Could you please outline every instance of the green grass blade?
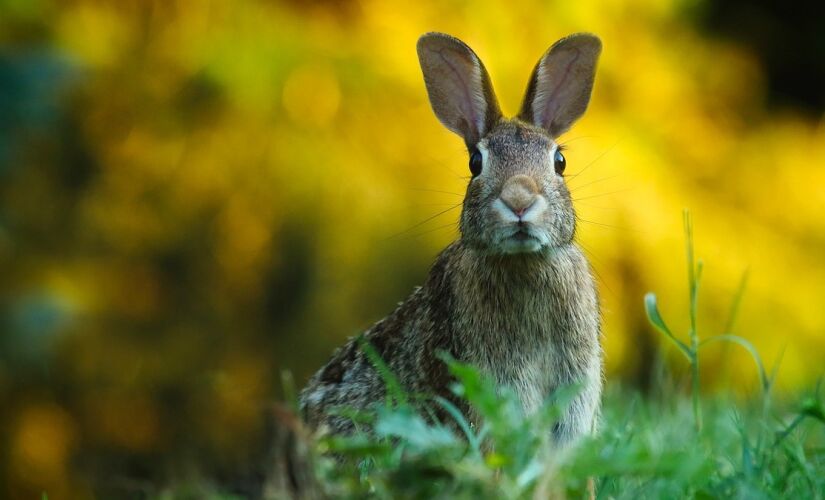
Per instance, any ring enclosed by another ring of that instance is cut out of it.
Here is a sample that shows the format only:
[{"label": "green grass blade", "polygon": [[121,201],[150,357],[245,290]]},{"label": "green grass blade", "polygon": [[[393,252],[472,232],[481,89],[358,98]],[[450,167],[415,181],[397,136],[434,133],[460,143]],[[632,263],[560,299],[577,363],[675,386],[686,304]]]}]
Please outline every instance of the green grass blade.
[{"label": "green grass blade", "polygon": [[387,394],[395,399],[399,404],[408,405],[409,401],[407,395],[402,386],[389,367],[383,359],[365,337],[362,335],[357,338],[359,346],[365,354],[384,382],[387,390]]},{"label": "green grass blade", "polygon": [[466,437],[474,453],[477,457],[481,457],[480,441],[473,431],[468,421],[458,408],[450,401],[440,396],[435,396],[434,399],[455,421]]},{"label": "green grass blade", "polygon": [[727,320],[725,326],[724,333],[733,333],[736,319],[738,315],[741,303],[749,278],[749,271],[747,268],[742,275],[739,282],[730,307]]},{"label": "green grass blade", "polygon": [[283,398],[288,407],[297,413],[300,405],[299,402],[298,391],[297,391],[292,373],[288,370],[281,370],[281,379],[283,394]]},{"label": "green grass blade", "polygon": [[692,297],[692,292],[695,282],[695,276],[693,238],[692,218],[689,211],[686,207],[683,211],[683,223],[685,235],[686,247],[686,252],[688,268],[688,282],[690,291]]},{"label": "green grass blade", "polygon": [[688,209],[683,209],[683,221],[685,236],[685,246],[687,265],[688,277],[691,329],[695,330],[696,309],[695,311],[697,282],[696,269],[694,258],[693,231],[691,215]]},{"label": "green grass blade", "polygon": [[700,260],[696,263],[694,252],[693,229],[692,218],[688,209],[684,209],[683,214],[683,218],[686,246],[686,256],[688,271],[689,297],[689,313],[690,325],[689,336],[692,350],[695,350],[698,343],[697,318],[698,314],[698,297],[699,285],[703,268],[703,262]]},{"label": "green grass blade", "polygon": [[795,416],[791,423],[786,426],[783,430],[777,432],[776,438],[774,442],[774,446],[776,446],[789,436],[805,419],[807,415],[805,415],[804,410]]},{"label": "green grass blade", "polygon": [[751,355],[757,367],[759,373],[760,381],[762,385],[763,391],[767,392],[770,387],[770,378],[769,378],[756,348],[747,340],[739,336],[731,334],[723,334],[708,338],[699,343],[699,348],[710,343],[722,341],[733,343],[741,346]]},{"label": "green grass blade", "polygon": [[785,352],[787,347],[787,342],[781,349],[777,356],[776,360],[774,363],[768,378],[769,387],[773,387],[773,385],[778,375],[778,371],[784,357]]},{"label": "green grass blade", "polygon": [[802,405],[801,413],[806,416],[813,418],[823,424],[825,424],[825,406],[821,400],[812,397],[805,400]]},{"label": "green grass blade", "polygon": [[658,309],[656,295],[650,292],[645,295],[645,309],[648,319],[654,327],[676,344],[680,350],[691,363],[693,357],[690,348],[683,342],[674,336],[663,320]]},{"label": "green grass blade", "polygon": [[698,343],[698,330],[697,326],[698,312],[698,298],[699,290],[704,264],[701,259],[696,262],[694,281],[691,288],[690,307],[691,331],[692,342]]},{"label": "green grass blade", "polygon": [[431,425],[417,412],[408,407],[401,409],[383,409],[379,411],[379,417],[375,426],[375,431],[378,436],[400,438],[401,442],[408,444],[418,450],[436,449],[450,446],[457,443],[455,435],[446,428],[440,425]]}]

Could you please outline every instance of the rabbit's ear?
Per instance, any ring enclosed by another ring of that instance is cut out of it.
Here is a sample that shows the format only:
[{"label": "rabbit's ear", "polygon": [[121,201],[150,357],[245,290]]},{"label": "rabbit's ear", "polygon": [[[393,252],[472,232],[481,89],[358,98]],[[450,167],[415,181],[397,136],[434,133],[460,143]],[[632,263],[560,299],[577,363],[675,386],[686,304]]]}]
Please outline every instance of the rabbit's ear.
[{"label": "rabbit's ear", "polygon": [[593,86],[597,61],[602,47],[599,37],[589,34],[574,34],[558,41],[542,56],[532,73],[519,116],[523,120],[544,128],[555,138],[569,129],[572,125],[586,110]]},{"label": "rabbit's ear", "polygon": [[466,44],[451,36],[440,33],[427,33],[420,38],[417,45],[417,51],[431,105],[436,116],[447,128],[463,137],[469,149],[488,133],[501,116],[488,74],[477,55]]}]

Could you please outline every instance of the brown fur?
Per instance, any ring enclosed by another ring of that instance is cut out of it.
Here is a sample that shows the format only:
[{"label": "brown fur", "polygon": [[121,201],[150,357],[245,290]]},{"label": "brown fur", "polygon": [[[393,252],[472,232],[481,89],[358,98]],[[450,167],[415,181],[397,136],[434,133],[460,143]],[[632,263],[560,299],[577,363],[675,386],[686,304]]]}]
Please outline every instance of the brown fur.
[{"label": "brown fur", "polygon": [[[600,343],[600,316],[596,290],[587,260],[573,240],[576,218],[564,179],[554,171],[553,160],[557,146],[547,126],[500,117],[485,70],[472,51],[455,38],[430,33],[419,42],[419,52],[433,108],[447,127],[464,136],[470,150],[478,149],[486,154],[482,173],[469,181],[460,223],[462,237],[440,253],[424,285],[413,292],[396,310],[363,334],[409,393],[437,394],[454,401],[472,421],[478,417],[449,392],[451,377],[437,353],[443,351],[460,361],[474,365],[501,385],[514,388],[526,413],[532,412],[559,387],[579,383],[582,388],[553,433],[564,443],[593,430],[596,424],[602,384],[602,353]],[[311,380],[300,396],[303,414],[310,425],[338,433],[352,432],[354,423],[331,410],[339,406],[365,410],[385,399],[385,388],[381,378],[355,340],[349,340]],[[572,112],[563,103],[553,102],[545,114],[554,128],[567,127],[584,111],[576,85],[585,87],[588,98],[593,76],[576,67],[563,75],[582,73],[580,80],[530,82],[531,94],[561,89],[561,94],[574,95],[579,111]],[[584,42],[591,47],[595,36],[568,37],[564,55]],[[538,64],[554,64],[553,58],[545,55]],[[595,60],[584,60],[591,69],[595,69]],[[491,112],[494,118],[476,119]],[[452,79],[441,87],[442,78]]]}]

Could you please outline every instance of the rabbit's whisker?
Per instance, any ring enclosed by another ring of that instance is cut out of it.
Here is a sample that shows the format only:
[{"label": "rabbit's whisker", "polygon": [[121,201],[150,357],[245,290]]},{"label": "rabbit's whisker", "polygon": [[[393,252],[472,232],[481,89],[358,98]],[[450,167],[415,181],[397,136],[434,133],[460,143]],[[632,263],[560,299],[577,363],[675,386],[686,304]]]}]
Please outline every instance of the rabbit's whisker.
[{"label": "rabbit's whisker", "polygon": [[387,240],[399,237],[406,234],[415,229],[420,227],[442,215],[443,215],[459,207],[463,204],[463,201],[449,207],[435,214],[407,229],[403,231],[386,238]]},{"label": "rabbit's whisker", "polygon": [[458,229],[458,222],[446,224],[440,226],[417,233],[405,236],[404,240],[417,238],[422,236],[428,234],[451,227]]},{"label": "rabbit's whisker", "polygon": [[584,219],[576,215],[576,219],[578,222],[582,222],[613,229],[621,231],[626,231],[639,233],[643,231],[630,228],[618,226],[597,222]]},{"label": "rabbit's whisker", "polygon": [[595,136],[579,136],[563,141],[564,142],[559,142],[557,143],[560,147],[565,148],[569,143],[588,138],[592,138]]},{"label": "rabbit's whisker", "polygon": [[606,196],[610,195],[629,191],[633,189],[634,188],[628,188],[620,190],[604,193],[574,199],[571,201],[578,202],[584,200],[600,197]]},{"label": "rabbit's whisker", "polygon": [[612,225],[604,223],[597,222],[585,219],[582,218],[577,216],[576,219],[578,222],[582,222],[613,229],[622,230],[628,230],[628,228],[625,228]]},{"label": "rabbit's whisker", "polygon": [[453,168],[447,167],[451,174],[452,173],[454,177],[460,180],[467,180],[471,178],[470,176],[463,175],[455,171]]},{"label": "rabbit's whisker", "polygon": [[578,172],[567,178],[567,182],[568,182],[582,174],[585,171],[610,152],[618,145],[617,141],[616,143],[612,145],[590,162],[583,168]]},{"label": "rabbit's whisker", "polygon": [[581,185],[575,186],[571,186],[570,192],[572,193],[577,191],[585,187],[601,182],[619,177],[618,173],[617,175],[610,176],[594,180],[590,182]]},{"label": "rabbit's whisker", "polygon": [[594,209],[603,210],[616,210],[616,207],[607,207],[594,205],[587,203],[583,203],[579,202],[581,203],[577,203],[577,205],[583,206]]},{"label": "rabbit's whisker", "polygon": [[463,197],[465,195],[464,194],[447,191],[441,190],[430,189],[414,188],[409,188],[410,190],[424,192],[428,192],[444,194],[449,194],[451,195]]},{"label": "rabbit's whisker", "polygon": [[[596,267],[591,265],[591,269],[597,279],[611,294],[616,295],[596,268]],[[597,259],[595,254],[586,246],[579,241],[578,244],[590,257],[591,260],[595,262],[601,266],[604,263],[599,259]]]}]

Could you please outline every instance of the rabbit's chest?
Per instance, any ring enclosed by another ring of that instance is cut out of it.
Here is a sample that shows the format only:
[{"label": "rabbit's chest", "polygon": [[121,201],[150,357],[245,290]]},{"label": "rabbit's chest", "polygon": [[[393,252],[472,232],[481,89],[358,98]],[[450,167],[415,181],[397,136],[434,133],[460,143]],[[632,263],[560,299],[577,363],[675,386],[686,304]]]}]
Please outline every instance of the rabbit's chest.
[{"label": "rabbit's chest", "polygon": [[526,410],[535,409],[557,388],[592,379],[599,373],[600,355],[598,301],[584,256],[572,246],[538,263],[537,267],[516,272],[503,267],[489,266],[486,273],[468,273],[462,276],[460,286],[461,293],[456,294],[453,326],[459,342],[457,348],[464,353],[466,360],[494,378],[499,385],[511,387],[518,393]]},{"label": "rabbit's chest", "polygon": [[582,317],[595,316],[581,314],[581,310],[590,302],[579,297],[568,297],[561,301],[554,294],[555,290],[542,293],[500,295],[496,300],[488,301],[485,310],[475,309],[472,319],[468,316],[462,327],[467,360],[495,379],[500,386],[508,386],[516,391],[528,412],[539,407],[556,388],[578,382],[590,375],[592,363],[598,363],[597,345],[598,325],[596,321],[583,321]]},{"label": "rabbit's chest", "polygon": [[537,314],[530,317],[523,317],[517,320],[502,319],[478,336],[486,340],[478,345],[477,363],[483,371],[493,376],[499,385],[511,387],[518,393],[527,411],[536,408],[546,399],[553,387],[558,386],[562,375],[559,371],[562,367],[559,360],[563,347],[558,344],[551,319],[542,314]]}]

